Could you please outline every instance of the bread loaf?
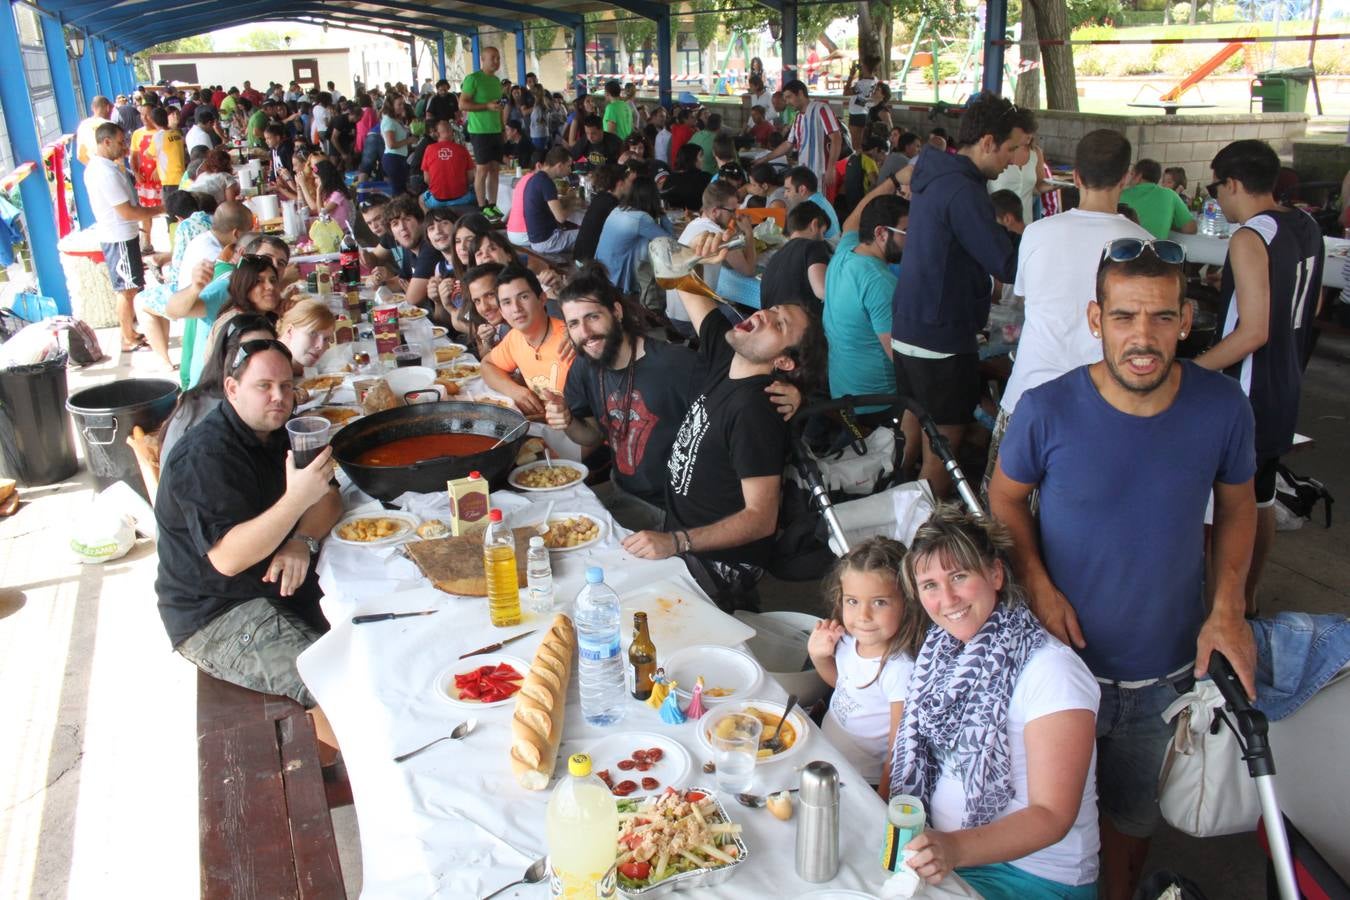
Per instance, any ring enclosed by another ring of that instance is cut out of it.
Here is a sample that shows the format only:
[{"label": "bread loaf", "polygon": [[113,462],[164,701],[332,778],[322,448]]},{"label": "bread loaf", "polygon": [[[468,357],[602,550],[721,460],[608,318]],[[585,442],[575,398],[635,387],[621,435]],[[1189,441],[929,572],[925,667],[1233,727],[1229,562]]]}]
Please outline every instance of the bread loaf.
[{"label": "bread loaf", "polygon": [[561,737],[568,685],[576,643],[572,620],[565,615],[558,613],[539,646],[518,693],[511,724],[512,740],[510,759],[512,769],[519,783],[528,790],[542,790],[547,787],[555,767]]}]

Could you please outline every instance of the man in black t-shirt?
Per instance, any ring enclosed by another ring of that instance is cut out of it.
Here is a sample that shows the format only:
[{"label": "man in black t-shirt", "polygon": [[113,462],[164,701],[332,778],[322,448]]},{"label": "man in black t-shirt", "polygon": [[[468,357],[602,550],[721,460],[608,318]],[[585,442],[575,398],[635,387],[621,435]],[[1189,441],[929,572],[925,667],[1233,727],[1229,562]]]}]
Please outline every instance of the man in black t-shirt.
[{"label": "man in black t-shirt", "polygon": [[[701,586],[725,609],[757,607],[754,585],[769,562],[778,514],[782,473],[787,457],[788,430],[764,392],[777,373],[805,391],[825,372],[825,337],[819,320],[800,305],[786,304],[759,311],[733,327],[712,299],[680,291],[680,297],[700,338],[699,354],[707,367],[701,389],[679,427],[668,461],[667,531],[645,530],[624,539],[624,549],[640,558],[661,559],[681,553]],[[722,235],[712,232],[695,238],[694,253],[720,264]]]},{"label": "man in black t-shirt", "polygon": [[434,122],[454,120],[456,107],[455,100],[450,93],[450,85],[447,80],[442,79],[436,83],[436,92],[427,103],[426,112],[426,117]]},{"label": "man in black t-shirt", "polygon": [[174,649],[211,676],[258,691],[289,696],[312,710],[319,740],[336,748],[332,732],[297,672],[295,658],[328,628],[319,608],[320,591],[312,563],[322,539],[343,513],[340,497],[331,480],[334,468],[331,450],[326,448],[304,468],[296,468],[284,428],[294,404],[292,365],[289,350],[274,338],[226,343],[233,355],[224,384],[225,400],[180,439],[167,459],[156,505],[159,565],[156,586],[160,614]]},{"label": "man in black t-shirt", "polygon": [[825,274],[832,255],[831,247],[823,238],[831,223],[825,211],[815,203],[800,203],[787,214],[784,235],[790,239],[769,259],[762,276],[761,295],[762,307],[767,308],[786,302],[803,303],[815,316],[821,314],[825,291]]},{"label": "man in black t-shirt", "polygon": [[582,446],[610,445],[614,459],[612,483],[597,487],[597,495],[619,523],[630,530],[657,529],[663,526],[666,513],[667,458],[678,428],[701,385],[702,362],[692,350],[644,337],[639,313],[628,305],[598,265],[580,271],[559,294],[568,334],[576,350],[576,359],[569,371],[564,394],[550,393],[546,407],[546,422]]},{"label": "man in black t-shirt", "polygon": [[583,124],[584,137],[570,150],[570,157],[574,160],[582,159],[596,167],[608,163],[617,165],[624,148],[623,142],[616,134],[604,130],[601,118],[593,114],[585,117]]},{"label": "man in black t-shirt", "polygon": [[578,229],[578,236],[573,249],[575,259],[578,263],[593,261],[605,222],[618,206],[632,179],[628,178],[626,170],[619,167],[606,164],[593,171],[590,176],[590,192],[588,208]]}]

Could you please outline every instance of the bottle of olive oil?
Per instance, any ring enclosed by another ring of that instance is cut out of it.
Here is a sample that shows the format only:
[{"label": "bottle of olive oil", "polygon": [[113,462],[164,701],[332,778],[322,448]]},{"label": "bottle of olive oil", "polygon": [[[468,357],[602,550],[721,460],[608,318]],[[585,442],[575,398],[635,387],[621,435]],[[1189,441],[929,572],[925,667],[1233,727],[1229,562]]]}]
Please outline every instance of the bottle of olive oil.
[{"label": "bottle of olive oil", "polygon": [[519,589],[513,532],[504,520],[501,509],[492,509],[489,514],[489,524],[484,535],[484,564],[489,603],[490,620],[494,626],[503,627],[518,625],[522,618],[519,597]]}]

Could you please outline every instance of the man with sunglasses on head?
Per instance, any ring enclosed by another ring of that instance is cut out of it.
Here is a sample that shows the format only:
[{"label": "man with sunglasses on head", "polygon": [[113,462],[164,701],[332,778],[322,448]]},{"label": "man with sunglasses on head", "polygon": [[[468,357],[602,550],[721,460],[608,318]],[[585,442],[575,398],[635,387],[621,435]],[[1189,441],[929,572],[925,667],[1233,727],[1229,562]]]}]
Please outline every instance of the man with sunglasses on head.
[{"label": "man with sunglasses on head", "polygon": [[225,370],[224,401],[179,440],[166,462],[156,501],[159,565],[156,588],[160,613],[174,649],[209,675],[259,692],[289,696],[311,711],[319,740],[334,752],[337,745],[330,726],[297,672],[295,659],[328,628],[319,607],[320,592],[313,564],[320,542],[341,516],[342,504],[333,480],[332,448],[324,448],[308,466],[298,468],[284,429],[295,403],[291,356],[283,343],[269,338],[242,342]]},{"label": "man with sunglasses on head", "polygon": [[1220,341],[1196,359],[1196,364],[1235,377],[1249,399],[1255,415],[1257,471],[1255,480],[1258,526],[1251,567],[1246,586],[1247,615],[1257,615],[1256,591],[1275,533],[1275,483],[1279,457],[1291,449],[1295,433],[1310,326],[1319,301],[1324,263],[1324,242],[1318,225],[1306,212],[1279,204],[1273,195],[1280,168],[1279,155],[1262,140],[1239,140],[1221,149],[1211,163],[1215,180],[1208,188],[1229,221],[1242,223],[1231,237],[1221,280]]},{"label": "man with sunglasses on head", "polygon": [[[1102,361],[1077,368],[1023,394],[1003,440],[989,494],[991,515],[1006,524],[1013,538],[1012,566],[1039,621],[1060,641],[1076,648],[1101,685],[1101,702],[1097,717],[1097,789],[1101,818],[1103,898],[1132,898],[1158,820],[1157,775],[1173,730],[1160,714],[1209,666],[1211,650],[1224,653],[1250,694],[1254,694],[1255,654],[1252,635],[1243,617],[1245,580],[1255,531],[1253,420],[1250,406],[1233,380],[1175,357],[1177,345],[1191,329],[1192,307],[1185,300],[1184,250],[1175,242],[1120,238],[1107,244],[1098,267],[1095,297],[1086,312],[1090,332],[1101,341]],[[1215,504],[1209,580],[1206,584],[1205,510],[1212,490]],[[1028,507],[1032,490],[1039,490],[1039,519]]]},{"label": "man with sunglasses on head", "polygon": [[[1035,125],[1031,113],[992,93],[982,91],[961,113],[957,152],[949,154],[931,145],[924,148],[913,165],[890,177],[897,187],[909,183],[911,206],[905,258],[893,297],[892,345],[897,392],[916,400],[933,418],[954,451],[958,451],[980,400],[981,383],[977,336],[988,322],[994,279],[1004,283],[1013,282],[1017,255],[1006,230],[997,222],[987,185],[1028,150]],[[927,441],[921,440],[918,418],[905,411],[906,467],[922,453],[920,477],[927,480],[938,497],[950,495],[953,481]]]}]

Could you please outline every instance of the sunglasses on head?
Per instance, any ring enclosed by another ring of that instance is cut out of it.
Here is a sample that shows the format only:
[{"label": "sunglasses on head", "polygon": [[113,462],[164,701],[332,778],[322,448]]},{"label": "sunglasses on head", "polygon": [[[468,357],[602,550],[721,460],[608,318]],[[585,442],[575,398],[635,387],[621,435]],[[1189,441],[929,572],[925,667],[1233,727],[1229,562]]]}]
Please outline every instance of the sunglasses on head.
[{"label": "sunglasses on head", "polygon": [[289,348],[279,340],[274,339],[258,339],[245,341],[240,344],[230,367],[231,371],[237,371],[250,356],[268,350],[276,350],[282,353],[288,361],[292,358]]},{"label": "sunglasses on head", "polygon": [[1128,262],[1139,258],[1147,248],[1161,261],[1168,264],[1179,265],[1187,261],[1184,247],[1175,241],[1163,239],[1159,240],[1147,240],[1135,238],[1120,238],[1108,242],[1103,249],[1102,258],[1117,263]]},{"label": "sunglasses on head", "polygon": [[226,326],[226,337],[227,341],[242,333],[252,330],[263,329],[275,331],[275,325],[278,320],[276,313],[264,313],[242,314],[231,317]]}]

